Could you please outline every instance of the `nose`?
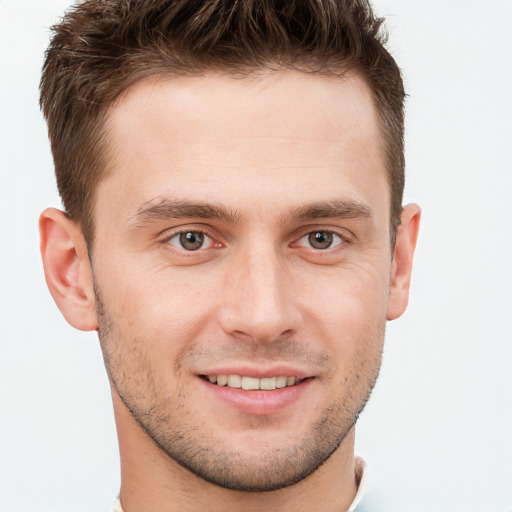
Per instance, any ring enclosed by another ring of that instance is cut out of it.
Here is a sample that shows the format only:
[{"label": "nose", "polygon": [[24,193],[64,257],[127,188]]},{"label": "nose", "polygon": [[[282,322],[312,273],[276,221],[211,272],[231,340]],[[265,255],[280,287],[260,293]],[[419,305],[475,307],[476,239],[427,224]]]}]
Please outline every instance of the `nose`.
[{"label": "nose", "polygon": [[257,250],[249,250],[240,254],[230,262],[225,274],[223,290],[223,300],[219,316],[222,329],[231,336],[263,343],[270,342],[290,336],[297,332],[302,324],[302,317],[294,287],[291,271],[273,248],[261,248]]}]

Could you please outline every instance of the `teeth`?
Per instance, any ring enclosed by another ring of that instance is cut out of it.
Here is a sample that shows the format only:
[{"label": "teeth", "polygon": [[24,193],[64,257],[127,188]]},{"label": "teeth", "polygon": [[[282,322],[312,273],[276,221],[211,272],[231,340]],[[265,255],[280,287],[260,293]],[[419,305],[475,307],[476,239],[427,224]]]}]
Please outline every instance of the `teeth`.
[{"label": "teeth", "polygon": [[286,387],[287,383],[287,377],[283,376],[279,376],[276,380],[276,388],[282,388]]},{"label": "teeth", "polygon": [[265,390],[272,390],[276,389],[276,382],[277,378],[275,377],[271,377],[273,378],[264,378],[260,379],[259,386],[260,389]]},{"label": "teeth", "polygon": [[241,388],[242,386],[242,380],[241,376],[237,375],[229,375],[227,378],[227,383],[228,387],[235,388]]},{"label": "teeth", "polygon": [[267,391],[284,388],[288,386],[292,386],[299,383],[301,380],[293,376],[289,377],[285,376],[269,377],[260,379],[252,377],[236,375],[210,375],[206,377],[210,383],[233,388],[241,388],[245,390],[267,390]]},{"label": "teeth", "polygon": [[245,390],[258,390],[260,387],[260,379],[245,376],[241,378],[241,387]]}]

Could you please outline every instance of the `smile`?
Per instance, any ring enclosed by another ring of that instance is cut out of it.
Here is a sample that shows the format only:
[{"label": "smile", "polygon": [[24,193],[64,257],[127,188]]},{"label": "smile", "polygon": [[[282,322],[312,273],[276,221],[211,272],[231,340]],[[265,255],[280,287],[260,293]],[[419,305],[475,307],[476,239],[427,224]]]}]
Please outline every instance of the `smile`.
[{"label": "smile", "polygon": [[237,375],[209,375],[203,377],[209,381],[209,382],[218,386],[226,386],[232,388],[247,390],[262,390],[269,391],[293,386],[304,380],[291,376],[282,376],[259,378]]}]

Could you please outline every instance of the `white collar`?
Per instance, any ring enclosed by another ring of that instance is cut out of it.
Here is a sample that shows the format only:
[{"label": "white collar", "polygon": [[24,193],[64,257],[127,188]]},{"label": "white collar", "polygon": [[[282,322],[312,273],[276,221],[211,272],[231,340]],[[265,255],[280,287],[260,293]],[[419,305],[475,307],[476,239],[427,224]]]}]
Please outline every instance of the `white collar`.
[{"label": "white collar", "polygon": [[369,476],[366,462],[359,456],[355,456],[355,474],[356,482],[358,489],[355,497],[347,512],[354,512],[359,504],[362,500],[369,486]]}]

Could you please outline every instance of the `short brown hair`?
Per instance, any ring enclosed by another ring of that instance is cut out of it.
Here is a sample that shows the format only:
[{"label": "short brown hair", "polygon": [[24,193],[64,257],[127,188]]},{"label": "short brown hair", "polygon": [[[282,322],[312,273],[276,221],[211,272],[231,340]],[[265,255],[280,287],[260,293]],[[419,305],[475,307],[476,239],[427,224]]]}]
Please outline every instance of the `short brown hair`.
[{"label": "short brown hair", "polygon": [[59,190],[68,216],[79,223],[88,243],[92,243],[94,194],[99,182],[108,170],[108,139],[103,132],[105,111],[123,91],[140,79],[152,75],[194,75],[216,70],[241,75],[267,68],[293,68],[320,74],[341,76],[349,70],[355,70],[370,87],[378,113],[391,195],[391,232],[393,241],[401,209],[404,183],[403,112],[404,92],[400,69],[385,47],[386,35],[382,28],[382,19],[375,16],[368,0],[86,0],[67,12],[61,22],[53,27],[54,34],[46,54],[40,88],[41,94],[40,104],[47,121]]}]

